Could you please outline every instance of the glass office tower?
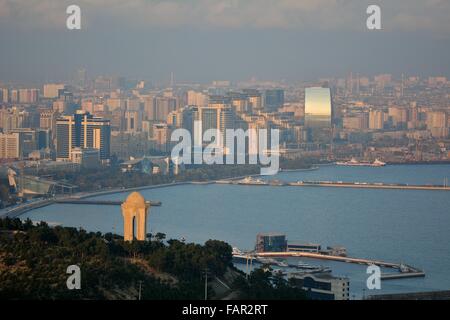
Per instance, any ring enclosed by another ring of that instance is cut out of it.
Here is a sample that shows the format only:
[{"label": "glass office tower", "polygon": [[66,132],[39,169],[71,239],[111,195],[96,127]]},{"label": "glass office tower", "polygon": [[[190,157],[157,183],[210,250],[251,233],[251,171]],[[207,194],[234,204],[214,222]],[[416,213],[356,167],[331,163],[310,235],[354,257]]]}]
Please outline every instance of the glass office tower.
[{"label": "glass office tower", "polygon": [[57,142],[56,146],[57,160],[64,161],[71,161],[71,153],[74,148],[91,148],[98,149],[100,154],[100,160],[107,161],[110,159],[110,142],[111,136],[110,121],[103,118],[95,117],[87,112],[79,110],[74,115],[60,117],[56,122],[56,132]]},{"label": "glass office tower", "polygon": [[315,87],[305,88],[305,126],[308,131],[308,139],[312,142],[330,142],[332,133],[333,110],[332,105],[331,92],[329,88]]},{"label": "glass office tower", "polygon": [[269,89],[265,91],[264,100],[264,106],[266,111],[271,112],[276,112],[278,108],[283,107],[284,103],[284,90],[280,89]]},{"label": "glass office tower", "polygon": [[331,93],[329,88],[314,87],[310,88],[305,88],[305,126],[309,128],[331,128],[332,124],[332,110]]}]

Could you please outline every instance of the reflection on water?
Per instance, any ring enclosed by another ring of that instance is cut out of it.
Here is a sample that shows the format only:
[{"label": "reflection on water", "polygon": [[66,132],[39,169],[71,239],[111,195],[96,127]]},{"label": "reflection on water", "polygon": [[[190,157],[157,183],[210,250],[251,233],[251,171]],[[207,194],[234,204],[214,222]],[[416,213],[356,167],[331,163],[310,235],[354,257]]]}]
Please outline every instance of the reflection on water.
[{"label": "reflection on water", "polygon": [[[141,192],[147,200],[162,200],[163,206],[151,208],[148,224],[149,232],[165,232],[170,239],[184,237],[188,241],[201,243],[209,239],[220,239],[242,249],[253,249],[257,233],[274,231],[286,234],[289,241],[319,243],[323,245],[342,245],[346,247],[349,255],[392,262],[403,262],[422,269],[427,273],[425,278],[382,281],[382,291],[377,293],[450,289],[450,257],[449,253],[450,235],[450,193],[445,191],[376,190],[337,188],[275,187],[224,185],[183,185],[174,187],[147,190]],[[326,166],[314,171],[281,173],[273,178],[285,181],[308,180],[321,180],[429,184],[442,184],[444,177],[450,178],[450,165],[420,166],[406,166],[387,166],[382,168]],[[23,216],[36,220],[60,222],[67,226],[83,227],[88,230],[122,234],[123,223],[119,207],[105,206],[83,206],[58,204],[36,210]],[[365,266],[326,261],[317,261],[312,264],[332,267],[334,274],[351,277],[351,293],[361,297],[367,276]],[[128,195],[121,193],[99,197],[99,199],[122,200]]]}]

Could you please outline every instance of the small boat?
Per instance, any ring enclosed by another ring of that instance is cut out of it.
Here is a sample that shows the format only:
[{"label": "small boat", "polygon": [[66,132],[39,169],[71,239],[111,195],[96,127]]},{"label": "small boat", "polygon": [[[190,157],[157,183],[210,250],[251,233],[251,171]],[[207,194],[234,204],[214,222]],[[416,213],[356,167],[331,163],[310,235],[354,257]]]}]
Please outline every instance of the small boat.
[{"label": "small boat", "polygon": [[354,158],[353,157],[350,161],[340,162],[336,162],[336,165],[341,166],[360,166],[377,167],[381,167],[386,165],[386,163],[381,161],[382,160],[377,159],[373,162],[361,161],[359,161]]},{"label": "small boat", "polygon": [[267,182],[264,181],[260,179],[254,179],[250,177],[247,177],[243,179],[236,182],[237,184],[246,185],[267,185]]},{"label": "small boat", "polygon": [[285,267],[283,268],[289,267],[289,265],[286,261],[282,261],[276,260],[276,265],[280,267]]},{"label": "small boat", "polygon": [[381,161],[378,159],[376,159],[372,164],[372,166],[377,167],[385,166],[386,164],[385,162]]},{"label": "small boat", "polygon": [[269,183],[269,185],[274,186],[284,186],[285,184],[284,182],[277,180],[271,180]]},{"label": "small boat", "polygon": [[299,261],[296,267],[300,269],[318,269],[319,267],[308,264],[301,261]]}]

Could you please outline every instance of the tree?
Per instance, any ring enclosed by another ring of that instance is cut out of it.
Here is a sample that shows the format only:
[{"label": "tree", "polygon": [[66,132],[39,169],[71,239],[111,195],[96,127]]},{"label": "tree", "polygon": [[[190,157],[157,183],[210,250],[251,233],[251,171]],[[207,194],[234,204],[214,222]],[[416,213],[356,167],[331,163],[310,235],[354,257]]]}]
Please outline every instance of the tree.
[{"label": "tree", "polygon": [[159,232],[158,233],[157,232],[155,236],[154,236],[156,241],[161,242],[166,238],[166,234]]}]

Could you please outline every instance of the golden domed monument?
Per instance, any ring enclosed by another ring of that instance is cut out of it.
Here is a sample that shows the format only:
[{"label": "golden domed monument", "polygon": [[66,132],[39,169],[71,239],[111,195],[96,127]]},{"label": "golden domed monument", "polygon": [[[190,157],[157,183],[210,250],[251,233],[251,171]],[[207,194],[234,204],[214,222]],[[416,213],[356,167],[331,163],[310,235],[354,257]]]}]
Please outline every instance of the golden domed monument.
[{"label": "golden domed monument", "polygon": [[146,222],[148,211],[150,207],[150,203],[145,201],[144,197],[140,193],[136,192],[132,192],[127,198],[125,202],[121,205],[124,222],[124,241],[131,241],[135,238],[139,241],[144,241],[146,238]]}]

